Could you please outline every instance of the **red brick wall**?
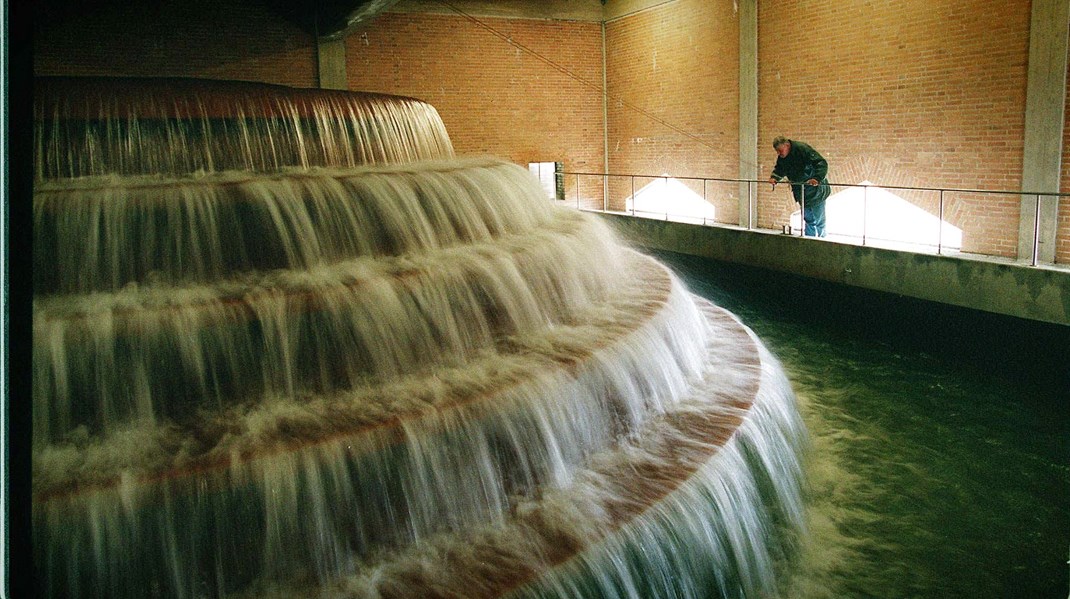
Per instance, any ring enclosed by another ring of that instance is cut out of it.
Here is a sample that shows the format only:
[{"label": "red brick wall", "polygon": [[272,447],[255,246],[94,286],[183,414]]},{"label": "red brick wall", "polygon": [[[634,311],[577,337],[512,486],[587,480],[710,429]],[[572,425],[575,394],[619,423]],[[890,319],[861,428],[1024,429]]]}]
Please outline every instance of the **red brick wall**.
[{"label": "red brick wall", "polygon": [[[441,114],[459,155],[495,155],[523,164],[536,161],[564,161],[567,171],[604,171],[601,26],[597,23],[537,20],[480,18],[493,32],[461,16],[384,13],[346,39],[349,89],[407,95],[430,102]],[[180,76],[258,81],[298,87],[317,86],[316,41],[292,23],[248,0],[195,1],[190,3],[136,4],[91,14],[44,28],[35,38],[34,70],[40,75]],[[568,193],[575,195],[575,178],[567,180]],[[507,40],[530,49],[542,59],[521,49]],[[585,189],[596,181],[583,181]]]},{"label": "red brick wall", "polygon": [[[369,27],[348,37],[346,44],[349,88],[411,96],[431,103],[442,117],[458,155],[495,155],[518,163],[563,161],[566,172],[600,172],[604,171],[601,28],[599,23],[479,17],[492,31],[462,16],[389,13],[379,16]],[[575,178],[565,181],[570,200],[575,198]],[[583,181],[584,190],[594,185],[600,189],[601,181]],[[600,191],[596,202],[589,205],[602,208]]]},{"label": "red brick wall", "polygon": [[[699,176],[733,178],[738,176],[739,69],[738,18],[730,0],[675,0],[606,24],[608,111],[608,141],[611,172],[683,176]],[[738,222],[737,185],[706,186],[706,197],[715,204],[718,222]],[[612,189],[611,208],[622,209],[631,184],[622,181]],[[703,195],[702,184],[691,185],[696,195]],[[637,187],[650,182],[639,181]]]},{"label": "red brick wall", "polygon": [[38,75],[78,75],[190,77],[254,81],[299,87],[315,87],[318,83],[315,40],[295,25],[271,12],[256,2],[239,0],[212,1],[192,0],[186,2],[132,3],[121,7],[114,2],[111,8],[40,26],[34,37],[34,72]]},{"label": "red brick wall", "polygon": [[[1020,190],[1029,22],[1029,7],[1018,0],[971,0],[875,2],[868,0],[784,0],[775,4],[759,3],[760,168],[763,176],[771,171],[776,156],[769,143],[777,133],[809,142],[830,161],[830,182],[857,183],[866,178],[877,184]],[[946,219],[963,230],[963,250],[1010,256],[1016,255],[1019,205],[1018,196],[949,197],[945,209]],[[759,196],[759,221],[762,226],[777,227],[795,207],[785,187],[774,193],[764,190]],[[935,214],[934,199],[911,198]]]},{"label": "red brick wall", "polygon": [[[1020,188],[1029,12],[1018,0],[972,0],[876,2],[869,0],[783,0],[759,5],[759,173],[764,178],[775,160],[769,140],[778,133],[810,142],[831,161],[830,179],[834,182],[1014,190]],[[497,34],[461,16],[384,13],[347,39],[349,88],[407,95],[426,100],[439,110],[460,154],[492,154],[518,162],[565,160],[567,171],[603,171],[602,38],[598,23],[479,17]],[[729,0],[673,0],[606,24],[610,172],[734,178],[738,175],[738,16]],[[163,75],[252,80],[304,87],[316,86],[315,44],[311,36],[251,0],[196,1],[148,6],[141,2],[45,28],[35,35],[34,70],[39,74]],[[944,217],[964,231],[965,250],[1015,256],[1019,197],[974,197],[947,195]],[[759,226],[778,228],[795,206],[784,186],[774,193],[759,187]],[[735,188],[726,184],[706,189],[724,223],[736,221]],[[1070,263],[1070,199],[1060,206],[1058,262]],[[601,181],[584,181],[579,194],[601,207]],[[621,208],[631,186],[623,181],[613,187],[611,208]],[[935,195],[901,194],[935,214]],[[1070,133],[1064,151],[1063,189],[1070,191]],[[546,60],[534,57],[501,37],[533,50]],[[576,180],[568,179],[568,195],[574,200]]]}]

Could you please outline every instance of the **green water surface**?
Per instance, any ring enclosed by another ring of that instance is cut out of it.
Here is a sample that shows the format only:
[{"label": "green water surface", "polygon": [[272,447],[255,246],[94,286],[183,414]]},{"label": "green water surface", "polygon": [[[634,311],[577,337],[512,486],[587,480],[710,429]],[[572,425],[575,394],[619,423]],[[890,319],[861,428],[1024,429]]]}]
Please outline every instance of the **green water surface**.
[{"label": "green water surface", "polygon": [[809,542],[782,582],[784,597],[1067,597],[1070,547],[1070,328],[966,310],[670,253],[653,254],[682,276],[691,290],[735,312],[781,360],[796,393],[811,439],[807,470],[810,529]]}]

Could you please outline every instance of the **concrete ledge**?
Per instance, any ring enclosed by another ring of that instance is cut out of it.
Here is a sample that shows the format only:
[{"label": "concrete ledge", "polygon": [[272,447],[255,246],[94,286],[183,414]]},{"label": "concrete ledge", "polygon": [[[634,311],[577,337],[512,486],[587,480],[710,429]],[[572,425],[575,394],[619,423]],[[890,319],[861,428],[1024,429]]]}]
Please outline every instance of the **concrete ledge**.
[{"label": "concrete ledge", "polygon": [[631,244],[796,274],[837,283],[1034,320],[1070,326],[1070,272],[1047,268],[914,253],[837,243],[761,231],[705,226],[619,215],[598,213]]}]

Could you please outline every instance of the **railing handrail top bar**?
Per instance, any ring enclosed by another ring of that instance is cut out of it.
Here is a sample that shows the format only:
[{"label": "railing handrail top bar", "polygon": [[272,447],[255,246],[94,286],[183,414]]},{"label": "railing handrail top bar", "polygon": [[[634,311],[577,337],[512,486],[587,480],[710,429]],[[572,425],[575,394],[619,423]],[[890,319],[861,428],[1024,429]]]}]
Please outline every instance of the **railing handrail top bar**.
[{"label": "railing handrail top bar", "polygon": [[[1005,190],[994,190],[959,188],[917,187],[889,185],[832,183],[830,181],[829,186],[870,188],[877,187],[884,189],[966,193],[975,193],[1038,196],[1070,196],[1070,192],[1009,191]],[[634,174],[602,173],[567,171],[563,171],[559,174],[566,175],[597,176],[604,177],[633,177],[653,179],[667,179],[726,182],[745,183],[768,183],[768,179],[737,179],[712,177],[678,176],[668,174],[656,175]],[[798,184],[801,182],[789,182],[789,184]]]}]

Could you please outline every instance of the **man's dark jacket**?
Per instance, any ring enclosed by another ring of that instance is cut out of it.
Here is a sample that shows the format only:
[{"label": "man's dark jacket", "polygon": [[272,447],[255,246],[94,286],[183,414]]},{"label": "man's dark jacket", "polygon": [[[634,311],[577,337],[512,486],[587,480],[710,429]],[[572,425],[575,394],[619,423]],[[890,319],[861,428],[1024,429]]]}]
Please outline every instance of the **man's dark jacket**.
[{"label": "man's dark jacket", "polygon": [[791,145],[789,153],[784,157],[778,157],[771,177],[779,180],[786,177],[792,184],[792,192],[797,203],[800,202],[800,186],[794,184],[803,183],[812,178],[818,180],[820,184],[816,186],[804,185],[806,205],[812,205],[822,202],[829,197],[831,190],[826,177],[828,169],[828,163],[819,153],[806,143],[793,140],[788,140]]}]

